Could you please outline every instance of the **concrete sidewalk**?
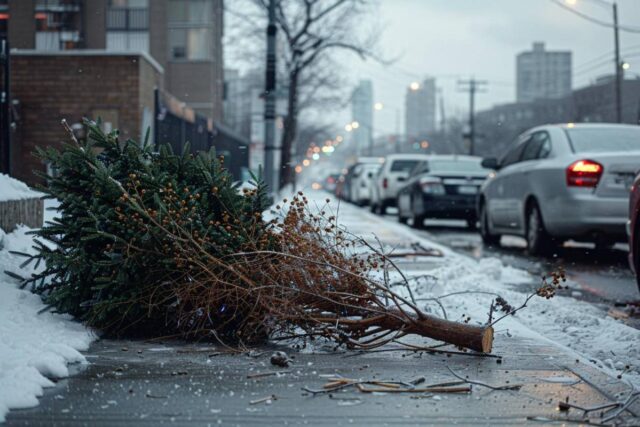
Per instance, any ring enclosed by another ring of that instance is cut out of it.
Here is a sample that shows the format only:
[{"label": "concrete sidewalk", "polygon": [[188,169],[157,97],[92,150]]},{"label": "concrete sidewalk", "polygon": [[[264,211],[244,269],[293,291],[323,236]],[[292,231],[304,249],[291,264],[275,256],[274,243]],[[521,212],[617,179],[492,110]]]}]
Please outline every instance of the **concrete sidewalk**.
[{"label": "concrete sidewalk", "polygon": [[[548,424],[553,419],[562,419],[567,415],[557,411],[558,402],[569,398],[572,403],[586,408],[625,398],[630,387],[564,355],[556,348],[526,340],[514,339],[497,345],[496,351],[503,359],[458,356],[382,353],[353,356],[353,353],[321,354],[288,353],[296,358],[291,368],[274,368],[269,361],[273,348],[264,348],[253,354],[231,355],[224,348],[176,343],[153,343],[103,340],[96,343],[88,354],[91,364],[76,375],[47,390],[38,408],[10,411],[6,426],[111,426],[172,424],[177,425],[444,425],[493,425]],[[520,391],[495,391],[476,385],[469,394],[438,394],[410,393],[366,394],[353,389],[328,395],[311,396],[301,388],[321,389],[329,374],[337,374],[347,378],[408,381],[424,375],[427,385],[455,380],[448,368],[463,376],[492,385],[524,384]],[[281,370],[282,375],[251,379],[246,375]],[[275,395],[271,403],[251,404],[251,401]],[[637,425],[640,420],[627,418],[628,425]],[[634,411],[640,414],[640,405],[635,405]],[[576,417],[579,412],[571,411],[569,415]]]},{"label": "concrete sidewalk", "polygon": [[[249,354],[231,354],[225,347],[170,342],[117,341],[104,340],[94,343],[87,355],[89,366],[75,368],[77,374],[46,390],[38,408],[12,411],[7,416],[6,426],[45,426],[206,425],[516,425],[524,424],[542,425],[580,418],[580,411],[558,412],[558,403],[568,398],[571,403],[585,408],[626,399],[632,389],[620,380],[608,376],[559,347],[539,339],[502,333],[495,341],[494,352],[499,358],[441,354],[382,352],[365,354],[325,351],[311,352],[271,346],[255,349]],[[449,369],[472,380],[495,386],[522,384],[521,390],[493,390],[475,384],[467,394],[384,393],[364,393],[352,388],[330,394],[312,396],[301,388],[321,389],[331,374],[353,379],[409,381],[424,376],[426,385],[457,380]],[[405,243],[393,227],[366,216],[359,218],[356,209],[344,209],[355,234],[375,233],[385,245],[395,246]],[[404,271],[424,271],[437,264],[422,256],[418,259],[399,259]],[[286,351],[295,359],[290,368],[276,368],[269,363],[271,353],[278,349]],[[640,420],[627,412],[622,420],[628,425],[640,425]],[[280,374],[254,378],[247,376],[277,370]],[[630,408],[633,413],[640,414],[640,401]],[[251,402],[274,395],[269,402]]]}]

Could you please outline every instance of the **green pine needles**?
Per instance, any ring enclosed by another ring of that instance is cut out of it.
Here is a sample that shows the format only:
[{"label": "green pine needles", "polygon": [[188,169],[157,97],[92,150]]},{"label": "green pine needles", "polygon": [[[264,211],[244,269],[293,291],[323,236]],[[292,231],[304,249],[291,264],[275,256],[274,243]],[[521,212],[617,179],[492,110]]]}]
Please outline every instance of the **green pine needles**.
[{"label": "green pine needles", "polygon": [[[149,143],[140,144],[131,140],[119,142],[117,130],[106,135],[95,122],[85,122],[89,129],[87,141],[70,143],[59,149],[38,150],[38,156],[53,165],[54,176],[44,176],[49,184],[42,190],[60,202],[57,218],[35,232],[39,253],[26,261],[44,262],[44,270],[25,281],[36,292],[42,294],[45,302],[60,312],[69,313],[110,334],[143,335],[183,334],[190,329],[189,320],[179,317],[176,312],[185,309],[176,288],[190,286],[194,281],[189,272],[195,267],[189,257],[207,256],[222,257],[245,250],[247,245],[259,241],[268,246],[261,214],[268,206],[266,188],[256,181],[253,188],[241,190],[213,152],[194,154],[174,154],[168,145],[159,147],[157,153]],[[226,320],[222,317],[210,320],[210,327],[217,327]],[[50,246],[42,241],[54,242]]]}]

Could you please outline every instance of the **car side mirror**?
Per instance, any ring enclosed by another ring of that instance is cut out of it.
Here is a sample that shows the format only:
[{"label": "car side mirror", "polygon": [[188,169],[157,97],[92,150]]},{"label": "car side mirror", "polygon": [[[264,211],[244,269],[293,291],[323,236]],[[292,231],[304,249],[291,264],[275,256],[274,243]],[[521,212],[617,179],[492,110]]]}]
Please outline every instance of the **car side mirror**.
[{"label": "car side mirror", "polygon": [[481,167],[488,169],[498,170],[500,167],[499,163],[497,159],[493,157],[488,157],[490,158],[484,158],[481,163]]}]

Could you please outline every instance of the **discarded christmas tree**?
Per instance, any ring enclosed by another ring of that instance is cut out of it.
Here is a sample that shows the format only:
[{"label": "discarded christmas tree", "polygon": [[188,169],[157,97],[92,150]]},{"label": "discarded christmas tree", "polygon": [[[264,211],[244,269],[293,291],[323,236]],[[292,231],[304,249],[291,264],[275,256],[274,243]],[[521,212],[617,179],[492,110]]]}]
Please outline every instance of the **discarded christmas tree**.
[{"label": "discarded christmas tree", "polygon": [[167,146],[156,152],[147,144],[140,145],[133,141],[119,142],[116,131],[105,135],[98,126],[90,122],[87,142],[74,141],[60,150],[40,151],[40,156],[53,165],[57,175],[48,177],[48,195],[61,201],[59,218],[36,232],[41,239],[56,243],[52,248],[40,242],[38,254],[27,261],[44,261],[45,270],[25,281],[58,311],[70,313],[111,335],[177,336],[189,339],[213,339],[236,345],[249,344],[276,337],[326,338],[350,348],[372,349],[413,333],[483,352],[491,352],[493,328],[452,322],[426,314],[387,285],[372,279],[372,271],[382,268],[387,261],[384,254],[355,250],[362,242],[339,228],[336,217],[312,212],[304,195],[296,194],[271,221],[263,219],[262,213],[267,207],[266,189],[259,182],[241,191],[213,153],[175,155]]}]

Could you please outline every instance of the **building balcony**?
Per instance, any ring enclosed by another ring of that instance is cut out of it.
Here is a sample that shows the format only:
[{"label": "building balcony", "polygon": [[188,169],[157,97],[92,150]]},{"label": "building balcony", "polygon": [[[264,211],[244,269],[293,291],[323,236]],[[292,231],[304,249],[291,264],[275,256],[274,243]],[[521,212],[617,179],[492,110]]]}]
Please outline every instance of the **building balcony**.
[{"label": "building balcony", "polygon": [[144,8],[110,8],[107,12],[107,30],[114,31],[143,31],[148,30],[149,24],[148,9]]}]

